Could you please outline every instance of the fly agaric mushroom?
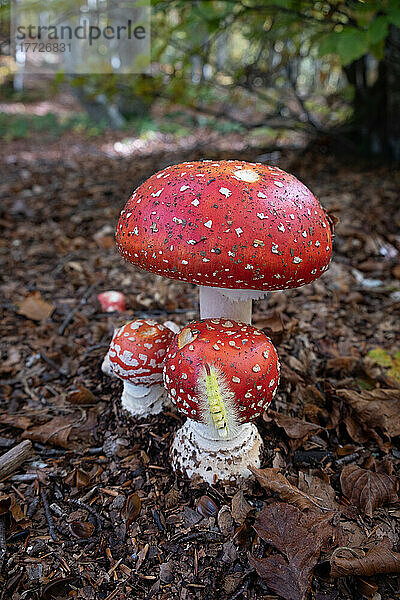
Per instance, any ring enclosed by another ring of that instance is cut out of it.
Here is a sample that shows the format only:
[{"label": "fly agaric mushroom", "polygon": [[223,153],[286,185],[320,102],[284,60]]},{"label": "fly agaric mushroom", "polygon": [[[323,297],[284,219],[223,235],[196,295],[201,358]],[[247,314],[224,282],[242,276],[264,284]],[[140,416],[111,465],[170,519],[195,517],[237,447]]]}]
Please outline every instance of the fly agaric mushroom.
[{"label": "fly agaric mushroom", "polygon": [[190,477],[196,473],[209,483],[213,483],[218,479],[227,481],[250,476],[249,465],[260,465],[260,455],[262,447],[262,440],[256,426],[251,422],[268,407],[276,391],[279,381],[279,360],[271,340],[261,331],[250,325],[223,319],[206,319],[190,323],[175,336],[168,350],[164,368],[164,384],[171,400],[180,412],[189,418],[176,433],[171,452],[174,468]]},{"label": "fly agaric mushroom", "polygon": [[152,414],[157,414],[162,411],[163,403],[167,402],[165,391],[162,384],[162,372],[164,364],[164,359],[169,345],[174,335],[172,330],[153,321],[139,319],[128,323],[116,331],[113,337],[108,354],[110,367],[115,375],[124,381],[124,387],[121,399],[123,408],[137,418],[142,418]]},{"label": "fly agaric mushroom", "polygon": [[[101,367],[101,371],[106,375],[112,377],[118,377],[114,372],[111,365],[109,356],[109,352],[108,350],[102,362]],[[164,327],[169,329],[175,334],[179,332],[181,328],[177,324],[172,321],[168,320],[163,323]],[[118,329],[114,329],[113,338],[116,333]]]},{"label": "fly agaric mushroom", "polygon": [[115,312],[113,311],[124,312],[126,309],[126,303],[125,296],[120,292],[111,290],[98,294],[97,298],[99,301],[102,309],[106,312]]},{"label": "fly agaric mushroom", "polygon": [[332,251],[332,231],[327,214],[307,187],[294,177],[277,167],[235,160],[223,161],[188,162],[168,167],[152,176],[137,188],[122,211],[117,227],[116,238],[119,251],[126,260],[143,269],[171,278],[194,283],[200,286],[200,318],[223,316],[251,323],[252,299],[260,298],[270,291],[299,287],[315,280],[328,268]]}]

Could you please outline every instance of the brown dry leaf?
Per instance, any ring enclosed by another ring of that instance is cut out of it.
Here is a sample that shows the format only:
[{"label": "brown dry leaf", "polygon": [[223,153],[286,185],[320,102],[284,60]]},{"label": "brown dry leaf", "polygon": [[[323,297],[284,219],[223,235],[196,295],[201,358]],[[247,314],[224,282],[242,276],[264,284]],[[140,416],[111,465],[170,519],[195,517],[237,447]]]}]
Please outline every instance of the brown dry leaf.
[{"label": "brown dry leaf", "polygon": [[301,446],[308,438],[311,435],[317,434],[323,430],[323,428],[315,424],[307,422],[297,418],[293,417],[271,410],[269,410],[265,415],[265,420],[271,417],[278,427],[283,428],[286,434],[290,439],[290,445],[293,451],[294,450]]},{"label": "brown dry leaf", "polygon": [[122,515],[126,523],[127,529],[131,524],[139,515],[141,511],[142,504],[139,496],[136,492],[128,496],[125,506],[123,510]]},{"label": "brown dry leaf", "polygon": [[39,321],[43,321],[50,317],[54,309],[54,306],[43,299],[39,291],[35,291],[26,296],[19,306],[18,310],[18,314],[22,315],[32,320]]},{"label": "brown dry leaf", "polygon": [[79,489],[86,487],[90,483],[91,479],[88,473],[76,467],[66,478],[65,476],[64,482],[72,487]]},{"label": "brown dry leaf", "polygon": [[90,390],[83,386],[77,386],[78,390],[72,392],[68,394],[67,399],[71,404],[80,405],[95,404],[98,400]]},{"label": "brown dry leaf", "polygon": [[351,373],[357,365],[358,361],[358,357],[352,356],[341,356],[328,359],[326,365],[327,370],[331,371],[340,372],[347,374]]},{"label": "brown dry leaf", "polygon": [[72,414],[67,417],[63,416],[56,417],[45,423],[25,431],[22,435],[22,439],[30,439],[45,444],[47,443],[67,448],[71,445],[70,444],[67,439],[75,422],[75,418]]},{"label": "brown dry leaf", "polygon": [[360,508],[363,513],[372,518],[374,509],[386,503],[396,502],[398,498],[397,492],[398,488],[398,482],[395,477],[382,473],[378,473],[365,469],[361,468],[356,465],[348,465],[343,468],[340,478],[342,491],[352,504]]},{"label": "brown dry leaf", "polygon": [[304,513],[296,507],[280,502],[269,505],[262,510],[257,517],[254,526],[257,533],[265,542],[271,545],[281,553],[258,559],[250,555],[249,560],[250,564],[255,567],[259,575],[272,590],[287,600],[304,600],[309,592],[314,568],[318,560],[322,547],[327,544],[332,529],[328,526],[333,514],[327,515]]},{"label": "brown dry leaf", "polygon": [[243,524],[249,512],[253,510],[253,508],[247,501],[244,496],[243,491],[239,490],[232,498],[232,508],[231,513],[236,522],[240,524]]},{"label": "brown dry leaf", "polygon": [[233,534],[234,528],[234,524],[232,516],[230,509],[227,505],[223,505],[218,513],[217,520],[218,526],[222,534],[226,536]]},{"label": "brown dry leaf", "polygon": [[94,532],[95,528],[94,524],[87,521],[74,521],[69,524],[71,532],[75,537],[79,538],[86,539],[92,536]]},{"label": "brown dry leaf", "polygon": [[180,500],[181,500],[181,494],[180,490],[176,487],[175,483],[174,486],[166,493],[164,498],[165,502],[165,506],[168,510],[169,509],[173,508],[178,505]]},{"label": "brown dry leaf", "polygon": [[274,333],[280,333],[283,331],[284,327],[281,314],[276,312],[275,312],[269,317],[260,319],[256,322],[255,326],[260,329],[267,329]]},{"label": "brown dry leaf", "polygon": [[27,417],[19,415],[0,414],[0,422],[1,424],[10,426],[15,428],[24,430],[28,428],[32,423],[31,419]]},{"label": "brown dry leaf", "polygon": [[71,585],[77,581],[76,577],[72,577],[58,578],[54,579],[46,584],[43,588],[42,595],[42,600],[54,600],[54,598],[65,597],[72,590]]},{"label": "brown dry leaf", "polygon": [[0,494],[0,516],[8,514],[14,522],[22,524],[27,520],[21,508],[13,496],[6,495],[4,494]]},{"label": "brown dry leaf", "polygon": [[295,384],[295,385],[304,383],[304,379],[297,373],[286,364],[287,363],[282,362],[281,365],[281,378],[282,380],[286,380],[291,383]]},{"label": "brown dry leaf", "polygon": [[260,484],[268,491],[276,494],[283,500],[303,510],[310,509],[326,509],[318,501],[291,484],[277,469],[270,468],[260,469],[253,467],[249,467],[251,471],[257,479]]},{"label": "brown dry leaf", "polygon": [[[356,422],[363,429],[364,436],[373,437],[381,447],[383,446],[382,435],[389,438],[393,437],[400,436],[400,389],[379,389],[370,390],[364,390],[359,393],[353,390],[339,389],[336,392],[339,397],[343,398],[352,411]],[[357,434],[355,429],[351,427],[350,435],[357,441],[363,442],[365,439],[357,439]]]},{"label": "brown dry leaf", "polygon": [[301,470],[299,473],[299,479],[298,486],[300,490],[311,496],[324,506],[333,510],[340,510],[341,508],[335,499],[336,494],[329,482],[329,477],[327,480],[315,475],[309,475]]},{"label": "brown dry leaf", "polygon": [[387,542],[383,541],[368,551],[365,555],[359,550],[353,550],[349,548],[338,548],[331,557],[331,569],[330,573],[332,577],[343,577],[351,575],[372,576],[376,574],[389,573],[400,573],[400,553],[393,552]]}]

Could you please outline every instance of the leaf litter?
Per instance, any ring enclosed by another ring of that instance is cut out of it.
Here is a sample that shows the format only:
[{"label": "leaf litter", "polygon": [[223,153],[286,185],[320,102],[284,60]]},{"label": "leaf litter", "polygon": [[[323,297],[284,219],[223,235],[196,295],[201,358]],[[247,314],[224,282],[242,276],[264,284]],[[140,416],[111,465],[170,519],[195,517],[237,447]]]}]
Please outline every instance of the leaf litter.
[{"label": "leaf litter", "polygon": [[[212,489],[200,481],[176,478],[169,465],[169,446],[182,418],[172,410],[142,422],[134,422],[120,411],[121,383],[103,376],[100,366],[115,327],[139,315],[162,321],[170,319],[182,326],[197,316],[197,288],[135,270],[124,263],[112,245],[112,232],[123,203],[142,180],[170,163],[205,158],[237,158],[238,150],[230,139],[227,147],[170,152],[144,156],[115,160],[81,138],[58,141],[53,148],[33,149],[17,143],[3,166],[1,217],[6,234],[0,242],[2,304],[0,454],[26,437],[33,440],[34,456],[0,484],[0,493],[7,498],[0,519],[6,526],[5,568],[0,573],[6,599],[19,600],[27,589],[33,598],[69,595],[80,600],[110,600],[121,597],[191,600],[278,597],[305,598],[333,585],[336,600],[347,600],[358,593],[360,577],[373,577],[382,600],[389,600],[400,586],[396,574],[399,545],[399,511],[388,477],[396,483],[400,465],[399,390],[396,378],[400,335],[398,257],[400,249],[398,192],[400,176],[390,168],[343,163],[323,152],[280,153],[279,166],[298,175],[318,196],[326,208],[339,214],[334,259],[328,272],[312,285],[280,293],[254,303],[253,320],[273,335],[282,363],[281,383],[269,417],[256,423],[264,440],[264,454],[259,476],[264,487],[251,478],[236,488],[219,484]],[[103,290],[116,289],[126,295],[127,311],[120,314],[102,313],[96,297]],[[354,486],[345,492],[350,467],[357,467]],[[257,161],[257,151],[240,148],[242,158]],[[331,579],[321,575],[320,566],[331,564]],[[49,532],[49,513],[58,539],[54,543]],[[24,203],[24,213],[12,211],[19,200]],[[383,285],[367,287],[367,280],[379,280]],[[385,456],[391,469],[378,468]],[[204,515],[196,510],[201,497]],[[291,537],[298,543],[297,557]],[[379,248],[391,248],[384,256]]]}]

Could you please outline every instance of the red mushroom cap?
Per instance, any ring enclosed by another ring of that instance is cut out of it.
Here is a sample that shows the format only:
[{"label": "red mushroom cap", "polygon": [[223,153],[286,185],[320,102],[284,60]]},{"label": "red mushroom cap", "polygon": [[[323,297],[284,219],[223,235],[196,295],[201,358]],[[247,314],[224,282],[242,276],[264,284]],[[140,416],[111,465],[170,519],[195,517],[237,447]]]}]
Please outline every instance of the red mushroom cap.
[{"label": "red mushroom cap", "polygon": [[248,422],[259,416],[269,405],[279,383],[279,360],[275,349],[271,341],[263,332],[252,326],[224,319],[206,319],[192,322],[176,334],[170,346],[165,360],[164,375],[164,384],[172,401],[182,413],[194,420],[210,424],[215,423],[212,412],[226,413],[227,429],[234,429],[238,424]]},{"label": "red mushroom cap", "polygon": [[192,162],[171,166],[152,176],[135,190],[122,212],[117,226],[116,239],[119,251],[126,260],[143,269],[171,278],[208,286],[235,289],[278,290],[297,287],[315,280],[328,268],[332,251],[332,233],[326,213],[309,189],[293,176],[276,167],[233,160]]},{"label": "red mushroom cap", "polygon": [[161,382],[165,356],[174,334],[171,330],[153,321],[139,319],[127,323],[114,334],[109,351],[109,357],[111,368],[117,376],[134,384],[150,386]]},{"label": "red mushroom cap", "polygon": [[97,295],[97,299],[99,300],[102,310],[109,312],[117,311],[120,312],[124,312],[126,309],[126,300],[124,294],[120,292],[111,290],[110,291],[106,291]]}]

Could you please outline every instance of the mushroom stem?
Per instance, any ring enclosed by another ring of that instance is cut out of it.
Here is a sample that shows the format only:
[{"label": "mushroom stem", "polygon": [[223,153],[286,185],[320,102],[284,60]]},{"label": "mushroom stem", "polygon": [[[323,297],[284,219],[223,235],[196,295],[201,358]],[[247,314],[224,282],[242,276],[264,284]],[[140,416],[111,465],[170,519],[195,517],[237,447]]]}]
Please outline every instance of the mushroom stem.
[{"label": "mushroom stem", "polygon": [[164,405],[169,405],[169,401],[163,385],[159,384],[150,386],[136,385],[124,379],[124,386],[121,398],[122,406],[127,411],[136,418],[144,418],[148,416],[162,412]]},{"label": "mushroom stem", "polygon": [[252,306],[252,299],[237,300],[229,298],[229,290],[224,291],[224,294],[220,293],[219,289],[206,286],[199,286],[200,314],[200,319],[211,318],[218,318],[222,317],[249,324],[251,324]]},{"label": "mushroom stem", "polygon": [[256,300],[268,296],[268,292],[253,290],[230,289],[204,286],[199,286],[200,316],[201,319],[210,318],[226,318],[248,324],[251,324],[252,316],[252,300]]},{"label": "mushroom stem", "polygon": [[203,478],[208,484],[213,484],[218,480],[235,482],[240,478],[248,478],[251,474],[247,466],[252,465],[261,466],[262,439],[254,423],[244,423],[237,428],[235,436],[227,439],[221,439],[216,431],[204,424],[188,419],[185,423],[177,432],[171,449],[171,453],[174,469],[190,478],[196,474]]}]

